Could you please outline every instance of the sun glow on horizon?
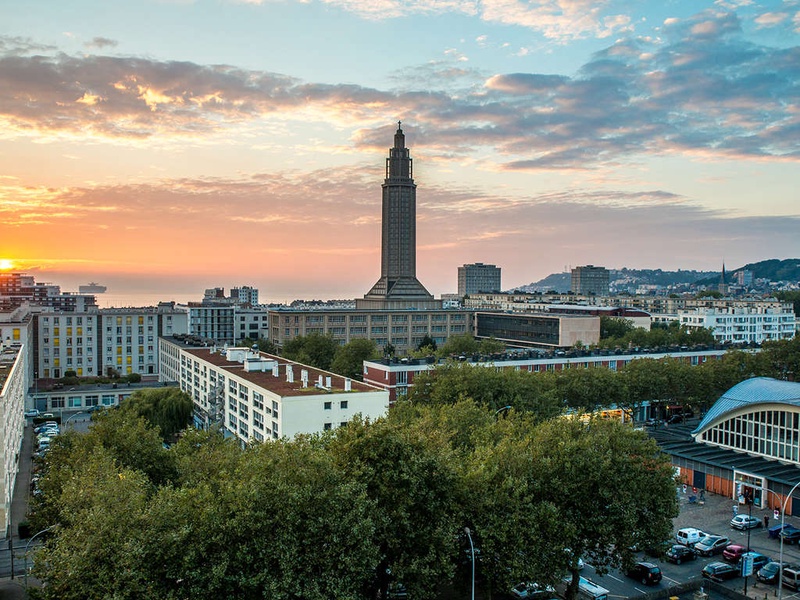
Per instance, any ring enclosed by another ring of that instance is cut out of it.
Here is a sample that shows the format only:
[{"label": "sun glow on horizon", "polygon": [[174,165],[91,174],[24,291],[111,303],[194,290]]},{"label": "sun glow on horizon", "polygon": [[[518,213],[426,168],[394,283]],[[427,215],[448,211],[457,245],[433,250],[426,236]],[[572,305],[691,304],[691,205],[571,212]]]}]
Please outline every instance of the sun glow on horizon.
[{"label": "sun glow on horizon", "polygon": [[10,270],[15,268],[15,266],[14,262],[10,259],[2,258],[4,259],[0,259],[0,270]]}]

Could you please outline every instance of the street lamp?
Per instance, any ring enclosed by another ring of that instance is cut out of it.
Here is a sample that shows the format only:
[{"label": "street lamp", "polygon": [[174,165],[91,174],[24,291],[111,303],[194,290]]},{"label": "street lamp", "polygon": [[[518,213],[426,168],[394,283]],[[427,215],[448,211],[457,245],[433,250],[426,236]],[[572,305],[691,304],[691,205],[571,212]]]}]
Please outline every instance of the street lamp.
[{"label": "street lamp", "polygon": [[510,410],[512,407],[511,405],[507,405],[497,409],[494,413],[494,417],[497,418],[500,413],[504,411]]},{"label": "street lamp", "polygon": [[69,417],[67,419],[63,424],[63,425],[66,430],[66,425],[75,417],[82,414],[86,414],[85,411],[80,411],[73,414]]},{"label": "street lamp", "polygon": [[31,537],[26,545],[24,557],[24,568],[25,572],[24,579],[25,588],[27,589],[28,585],[28,553],[30,544],[40,535],[44,533],[49,531],[58,526],[58,524],[54,524],[38,532],[33,536]]},{"label": "street lamp", "polygon": [[471,537],[471,532],[468,526],[463,529],[468,537],[470,543],[471,557],[472,568],[471,581],[471,600],[475,600],[475,555],[473,541]]},{"label": "street lamp", "polygon": [[782,535],[785,524],[785,513],[788,501],[792,496],[793,492],[800,486],[800,481],[793,486],[782,504],[781,517],[780,543],[779,560],[779,569],[778,592],[778,600],[782,600],[782,580],[783,558],[784,536]]}]

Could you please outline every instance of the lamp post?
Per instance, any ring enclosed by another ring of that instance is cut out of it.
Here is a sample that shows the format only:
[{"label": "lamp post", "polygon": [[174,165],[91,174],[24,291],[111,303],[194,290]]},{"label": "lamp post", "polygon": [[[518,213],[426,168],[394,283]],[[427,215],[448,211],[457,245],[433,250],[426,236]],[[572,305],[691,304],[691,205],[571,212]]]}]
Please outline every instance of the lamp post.
[{"label": "lamp post", "polygon": [[73,414],[69,417],[67,419],[63,424],[64,428],[66,429],[66,425],[75,417],[82,414],[87,414],[83,411],[80,411]]},{"label": "lamp post", "polygon": [[507,405],[497,409],[494,413],[494,417],[497,418],[500,413],[511,409],[512,407],[511,405]]},{"label": "lamp post", "polygon": [[778,591],[778,600],[782,600],[782,580],[783,558],[784,539],[783,532],[785,525],[785,513],[788,501],[792,496],[793,492],[800,486],[800,482],[797,482],[791,489],[782,504],[781,511],[781,529],[780,534],[779,568]]},{"label": "lamp post", "polygon": [[35,535],[31,537],[26,545],[24,556],[24,583],[26,590],[28,586],[28,554],[30,545],[38,536],[55,528],[59,524],[54,524],[36,533]]},{"label": "lamp post", "polygon": [[471,600],[475,600],[475,557],[473,541],[471,536],[471,532],[469,527],[465,527],[464,530],[467,536],[470,543],[471,557],[472,568],[471,579]]},{"label": "lamp post", "polygon": [[[751,533],[752,527],[750,522],[752,518],[752,511],[753,499],[752,497],[748,498],[746,496],[746,501],[748,505],[748,517],[747,540],[747,552],[748,558],[750,551],[750,543]],[[748,583],[749,579],[749,575],[745,575],[744,594],[747,595]],[[743,558],[742,563],[742,568],[744,571],[744,565],[745,561]]]}]

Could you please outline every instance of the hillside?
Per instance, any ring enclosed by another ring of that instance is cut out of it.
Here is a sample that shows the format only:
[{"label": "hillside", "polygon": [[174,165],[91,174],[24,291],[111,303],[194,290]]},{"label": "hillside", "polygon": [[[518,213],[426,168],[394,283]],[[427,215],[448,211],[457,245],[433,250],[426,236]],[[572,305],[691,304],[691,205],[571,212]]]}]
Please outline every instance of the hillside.
[{"label": "hillside", "polygon": [[[655,285],[664,287],[671,286],[713,286],[720,282],[720,272],[687,270],[667,271],[660,269],[623,269],[609,269],[611,288],[632,290],[640,286]],[[745,270],[752,271],[754,279],[762,279],[775,282],[779,281],[800,282],[800,259],[772,259],[753,263],[749,263],[739,268],[726,270],[728,282],[735,272]],[[563,293],[570,291],[571,279],[570,272],[552,274],[538,281],[514,288],[515,290],[527,292],[542,292],[552,290]]]}]

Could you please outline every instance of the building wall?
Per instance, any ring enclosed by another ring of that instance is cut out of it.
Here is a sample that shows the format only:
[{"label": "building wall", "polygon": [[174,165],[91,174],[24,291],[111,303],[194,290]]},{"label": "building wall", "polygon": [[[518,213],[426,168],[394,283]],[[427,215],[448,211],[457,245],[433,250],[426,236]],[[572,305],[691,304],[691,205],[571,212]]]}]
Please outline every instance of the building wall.
[{"label": "building wall", "polygon": [[18,343],[1,342],[0,347],[0,446],[2,450],[2,462],[0,466],[0,523],[7,536],[10,523],[10,509],[18,468],[18,459],[22,444],[25,422],[24,416],[26,392],[26,352],[24,346]]},{"label": "building wall", "polygon": [[574,267],[571,272],[571,291],[580,295],[607,296],[609,292],[609,281],[610,277],[607,269],[603,267],[596,267],[592,265]]},{"label": "building wall", "polygon": [[578,316],[542,313],[520,313],[478,312],[475,316],[475,329],[477,338],[494,338],[512,345],[547,348],[572,347],[579,341],[585,346],[596,345],[600,338],[600,318],[596,316]]},{"label": "building wall", "polygon": [[451,336],[472,333],[472,313],[468,311],[450,310],[363,311],[357,310],[269,310],[269,339],[279,346],[297,337],[313,334],[330,335],[342,345],[356,339],[371,339],[380,349],[391,343],[398,355],[404,355],[416,348],[426,335],[430,337],[440,346]]},{"label": "building wall", "polygon": [[35,377],[46,378],[62,378],[66,371],[74,371],[80,377],[105,376],[111,368],[121,375],[138,373],[145,377],[156,377],[158,373],[158,336],[184,333],[188,332],[188,316],[185,311],[168,308],[145,307],[132,309],[103,309],[86,312],[61,312],[49,310],[36,315],[37,347]]},{"label": "building wall", "polygon": [[501,290],[501,269],[492,264],[475,263],[473,264],[466,264],[458,268],[458,295],[462,297],[470,294],[482,292],[493,292]]},{"label": "building wall", "polygon": [[760,343],[767,340],[790,339],[796,334],[796,318],[791,303],[781,308],[768,308],[761,306],[732,307],[724,308],[697,308],[679,311],[678,316],[681,324],[691,329],[702,328],[711,329],[716,340],[721,342],[744,343]]}]

